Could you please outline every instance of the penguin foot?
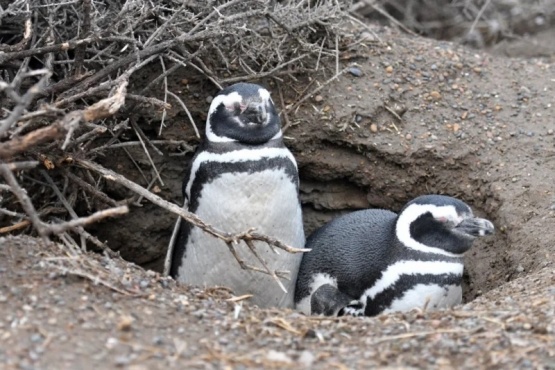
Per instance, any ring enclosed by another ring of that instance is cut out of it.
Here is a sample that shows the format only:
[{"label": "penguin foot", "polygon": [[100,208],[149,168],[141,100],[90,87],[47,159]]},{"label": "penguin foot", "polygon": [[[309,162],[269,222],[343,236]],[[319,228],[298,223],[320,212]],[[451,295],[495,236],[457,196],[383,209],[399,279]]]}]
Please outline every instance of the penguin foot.
[{"label": "penguin foot", "polygon": [[315,315],[322,314],[326,316],[339,316],[339,312],[345,308],[350,302],[353,302],[352,298],[341,292],[334,286],[330,284],[324,284],[317,289],[311,296],[311,314]]},{"label": "penguin foot", "polygon": [[337,317],[338,316],[344,316],[346,315],[359,317],[357,316],[364,316],[364,306],[360,301],[354,300],[353,300],[346,306],[339,310]]}]

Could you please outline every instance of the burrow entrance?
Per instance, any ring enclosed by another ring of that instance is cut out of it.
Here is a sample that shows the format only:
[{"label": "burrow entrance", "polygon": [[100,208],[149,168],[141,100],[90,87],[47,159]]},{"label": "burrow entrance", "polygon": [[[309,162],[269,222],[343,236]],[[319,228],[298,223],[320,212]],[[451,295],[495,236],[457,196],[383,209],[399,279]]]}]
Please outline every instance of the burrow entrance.
[{"label": "burrow entrance", "polygon": [[465,268],[463,292],[465,302],[471,301],[478,296],[501,285],[512,278],[516,267],[512,266],[508,254],[508,235],[503,230],[504,219],[498,213],[500,202],[491,191],[491,184],[484,182],[483,169],[476,165],[477,158],[471,155],[451,161],[431,150],[417,151],[411,155],[383,152],[378,149],[363,149],[343,143],[327,141],[320,148],[304,151],[304,158],[307,162],[301,169],[301,196],[304,206],[305,230],[308,235],[317,227],[339,215],[359,209],[370,208],[382,208],[397,212],[409,201],[420,195],[429,194],[443,194],[459,198],[471,206],[476,215],[490,220],[496,225],[496,232],[493,236],[477,239],[465,256]]}]

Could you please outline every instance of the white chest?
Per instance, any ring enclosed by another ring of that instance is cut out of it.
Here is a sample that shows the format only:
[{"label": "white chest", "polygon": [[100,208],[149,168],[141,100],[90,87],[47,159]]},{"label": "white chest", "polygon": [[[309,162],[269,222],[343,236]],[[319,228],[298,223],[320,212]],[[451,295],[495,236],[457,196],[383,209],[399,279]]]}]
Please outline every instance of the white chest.
[{"label": "white chest", "polygon": [[[257,232],[272,236],[293,247],[301,248],[305,245],[301,211],[296,186],[282,169],[269,169],[254,174],[244,173],[225,173],[203,186],[195,213],[204,220],[220,230],[236,233],[255,227]],[[194,227],[188,238],[184,260],[179,270],[179,280],[193,285],[208,286],[220,285],[230,287],[236,295],[253,294],[252,301],[260,306],[292,306],[296,276],[302,255],[280,251],[276,255],[265,243],[255,243],[259,253],[271,268],[290,271],[290,281],[282,281],[289,293],[285,294],[271,277],[257,272],[242,270],[223,241],[215,238]],[[239,255],[247,264],[262,267],[243,243],[236,246]]]},{"label": "white chest", "polygon": [[434,284],[418,284],[406,291],[405,291],[401,297],[393,300],[390,307],[384,311],[384,313],[400,311],[408,311],[417,308],[429,310],[434,310],[442,308],[448,308],[461,303],[462,299],[462,288],[458,285],[454,285],[442,286]]}]

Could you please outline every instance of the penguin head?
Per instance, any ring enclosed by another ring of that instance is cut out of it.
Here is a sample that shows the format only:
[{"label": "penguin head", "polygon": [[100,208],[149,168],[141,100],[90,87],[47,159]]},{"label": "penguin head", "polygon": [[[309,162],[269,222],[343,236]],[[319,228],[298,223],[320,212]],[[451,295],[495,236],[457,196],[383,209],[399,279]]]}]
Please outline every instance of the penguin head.
[{"label": "penguin head", "polygon": [[488,220],[474,217],[472,210],[466,203],[451,197],[439,195],[427,195],[418,197],[406,204],[399,214],[396,225],[396,231],[397,237],[406,247],[423,252],[440,254],[455,257],[460,256],[470,248],[475,238],[482,236],[493,234],[495,226]]},{"label": "penguin head", "polygon": [[209,142],[237,142],[250,145],[258,145],[263,144],[272,139],[276,139],[281,137],[280,119],[269,93],[266,89],[258,85],[249,83],[237,83],[220,91],[216,97],[212,100],[208,115],[206,127],[206,137]]}]

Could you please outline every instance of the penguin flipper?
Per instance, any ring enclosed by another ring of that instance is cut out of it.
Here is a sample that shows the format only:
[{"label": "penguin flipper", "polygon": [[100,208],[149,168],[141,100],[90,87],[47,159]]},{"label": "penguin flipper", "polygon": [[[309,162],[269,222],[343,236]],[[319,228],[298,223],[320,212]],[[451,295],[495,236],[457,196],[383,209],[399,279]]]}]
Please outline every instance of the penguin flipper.
[{"label": "penguin flipper", "polygon": [[178,217],[175,223],[170,240],[168,244],[164,265],[163,272],[163,276],[169,276],[172,264],[173,257],[176,240],[178,239],[181,222],[181,217]]},{"label": "penguin flipper", "polygon": [[[168,244],[165,260],[164,261],[163,276],[167,276],[174,275],[172,271],[172,265],[174,265],[174,261],[176,245],[180,238],[182,222],[182,218],[178,216],[175,223],[170,240]],[[184,203],[182,208],[186,210],[187,208],[187,199],[185,199]]]},{"label": "penguin flipper", "polygon": [[353,302],[353,298],[340,291],[334,286],[330,284],[324,284],[312,293],[310,302],[311,306],[311,314],[314,315],[337,316],[339,312]]}]

